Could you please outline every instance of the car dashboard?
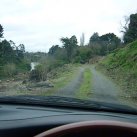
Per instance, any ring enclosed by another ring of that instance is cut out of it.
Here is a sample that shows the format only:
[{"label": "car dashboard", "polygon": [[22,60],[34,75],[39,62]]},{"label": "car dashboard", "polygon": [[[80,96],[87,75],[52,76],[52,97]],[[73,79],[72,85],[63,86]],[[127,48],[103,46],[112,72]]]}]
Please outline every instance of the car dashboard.
[{"label": "car dashboard", "polygon": [[1,104],[0,107],[0,137],[5,137],[9,136],[20,137],[28,136],[31,137],[36,135],[40,133],[58,126],[65,125],[70,123],[86,121],[103,120],[110,120],[124,122],[136,123],[137,125],[137,115],[131,114],[116,113],[112,112],[100,111],[84,110],[80,109],[75,109],[63,107],[45,107],[41,106],[25,105],[18,105],[14,104],[14,105],[5,104]]}]

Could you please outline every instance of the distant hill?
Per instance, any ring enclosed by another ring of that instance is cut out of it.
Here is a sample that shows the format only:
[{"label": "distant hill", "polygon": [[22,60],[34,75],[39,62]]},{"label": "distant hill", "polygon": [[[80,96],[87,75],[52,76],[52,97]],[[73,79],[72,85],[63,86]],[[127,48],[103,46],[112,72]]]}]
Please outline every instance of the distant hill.
[{"label": "distant hill", "polygon": [[121,85],[125,92],[127,91],[127,93],[132,93],[133,99],[134,97],[137,101],[137,40],[127,45],[123,48],[118,49],[116,50],[112,53],[105,57],[105,59],[100,62],[98,66],[105,72],[115,80],[116,80],[117,83]]}]

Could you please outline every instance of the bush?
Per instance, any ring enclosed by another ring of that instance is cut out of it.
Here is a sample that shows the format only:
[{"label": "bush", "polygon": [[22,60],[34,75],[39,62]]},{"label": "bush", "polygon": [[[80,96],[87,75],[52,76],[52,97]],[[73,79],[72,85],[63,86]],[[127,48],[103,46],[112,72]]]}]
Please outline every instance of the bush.
[{"label": "bush", "polygon": [[47,80],[47,76],[49,72],[50,72],[56,68],[60,67],[64,65],[64,62],[60,60],[58,60],[51,58],[47,58],[44,60],[45,59],[41,60],[40,64],[35,67],[35,70],[32,70],[30,74],[30,80],[39,81],[43,81]]},{"label": "bush", "polygon": [[81,61],[81,56],[77,56],[73,59],[73,63],[80,63]]},{"label": "bush", "polygon": [[92,57],[93,53],[92,55],[92,51],[89,47],[84,46],[80,47],[79,46],[79,50],[78,48],[75,56],[73,59],[73,63],[79,63],[83,64],[89,61],[89,59]]},{"label": "bush", "polygon": [[48,67],[46,64],[40,64],[36,66],[34,70],[31,71],[30,76],[30,80],[35,81],[45,81],[47,79]]},{"label": "bush", "polygon": [[25,72],[30,70],[31,69],[30,62],[25,61],[27,60],[22,60],[22,61],[16,64],[17,70],[19,72]]},{"label": "bush", "polygon": [[16,67],[16,65],[12,63],[10,63],[3,66],[4,75],[10,77],[14,76],[17,72]]}]

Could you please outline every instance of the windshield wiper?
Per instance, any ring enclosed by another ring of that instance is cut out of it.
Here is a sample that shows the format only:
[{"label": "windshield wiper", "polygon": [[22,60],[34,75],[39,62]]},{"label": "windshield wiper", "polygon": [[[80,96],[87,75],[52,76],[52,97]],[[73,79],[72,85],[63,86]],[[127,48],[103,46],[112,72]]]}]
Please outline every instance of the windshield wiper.
[{"label": "windshield wiper", "polygon": [[85,109],[91,111],[89,110],[100,111],[104,111],[122,113],[133,114],[137,114],[137,109],[131,107],[126,105],[110,103],[106,102],[100,102],[96,101],[84,100],[73,98],[68,97],[52,96],[32,96],[24,95],[22,96],[8,96],[0,97],[0,103],[15,104],[33,105],[39,105],[48,107],[49,106],[69,108],[74,108]]}]

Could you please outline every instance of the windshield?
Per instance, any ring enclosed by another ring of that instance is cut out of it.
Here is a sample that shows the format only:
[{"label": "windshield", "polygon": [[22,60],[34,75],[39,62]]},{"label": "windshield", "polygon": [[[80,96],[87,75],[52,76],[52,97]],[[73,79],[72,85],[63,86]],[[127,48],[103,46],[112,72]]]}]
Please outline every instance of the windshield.
[{"label": "windshield", "polygon": [[[14,97],[24,96],[42,97],[53,96],[69,98],[73,98],[73,101],[78,99],[82,101],[94,101],[101,104],[104,103],[129,106],[137,109],[137,6],[137,1],[133,0],[125,0],[121,1],[117,0],[42,0],[0,0],[0,11],[0,99],[1,99],[7,96]],[[50,101],[54,105],[54,101],[52,97]]]}]

